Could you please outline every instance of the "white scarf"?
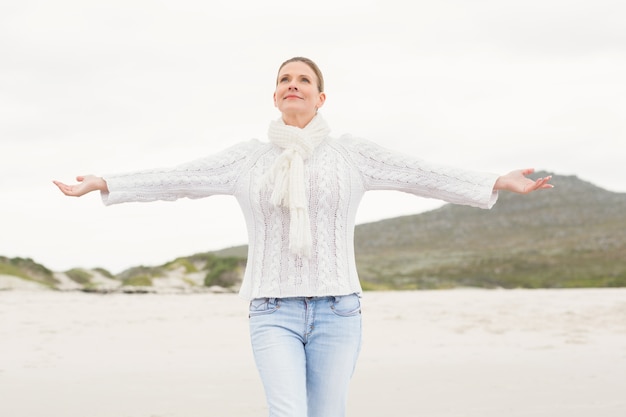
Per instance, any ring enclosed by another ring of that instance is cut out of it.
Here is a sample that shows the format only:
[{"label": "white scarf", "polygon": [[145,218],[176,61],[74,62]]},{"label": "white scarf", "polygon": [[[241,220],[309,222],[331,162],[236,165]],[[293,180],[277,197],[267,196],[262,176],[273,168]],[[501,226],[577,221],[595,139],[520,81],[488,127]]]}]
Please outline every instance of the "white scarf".
[{"label": "white scarf", "polygon": [[265,176],[265,186],[272,190],[270,201],[274,206],[281,206],[289,209],[290,215],[289,246],[291,252],[300,256],[310,257],[312,244],[311,229],[305,190],[304,167],[304,162],[313,152],[316,147],[327,137],[330,130],[326,123],[320,115],[317,115],[303,128],[286,125],[282,119],[271,122],[268,132],[268,137],[271,143],[284,149]]}]

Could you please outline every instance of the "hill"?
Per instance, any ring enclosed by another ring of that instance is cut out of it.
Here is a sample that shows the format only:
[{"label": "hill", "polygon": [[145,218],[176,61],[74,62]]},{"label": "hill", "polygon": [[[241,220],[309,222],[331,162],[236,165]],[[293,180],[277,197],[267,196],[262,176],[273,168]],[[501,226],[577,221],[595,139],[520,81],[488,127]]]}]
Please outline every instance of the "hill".
[{"label": "hill", "polygon": [[[553,190],[523,195],[501,193],[498,203],[489,211],[464,206],[448,205],[429,212],[359,225],[355,231],[355,248],[358,269],[364,289],[426,289],[460,287],[519,288],[626,287],[626,194],[609,192],[574,176],[555,176]],[[0,257],[0,277],[5,279],[4,288],[10,288],[16,281],[63,290],[142,292],[177,291],[187,292],[238,288],[243,272],[247,247],[239,246],[215,252],[197,254],[176,259],[163,265],[151,267],[141,266],[131,268],[115,276],[103,269],[74,269],[63,272],[54,272],[30,259]],[[550,175],[540,171],[536,176]]]},{"label": "hill", "polygon": [[[554,176],[555,188],[547,192],[540,192],[524,195],[501,193],[498,203],[490,211],[463,206],[447,205],[427,213],[396,218],[358,226],[355,233],[356,254],[361,278],[369,287],[416,288],[436,288],[457,286],[549,288],[558,287],[589,287],[626,286],[626,194],[609,192],[572,176]],[[541,171],[537,176],[550,175]]]}]

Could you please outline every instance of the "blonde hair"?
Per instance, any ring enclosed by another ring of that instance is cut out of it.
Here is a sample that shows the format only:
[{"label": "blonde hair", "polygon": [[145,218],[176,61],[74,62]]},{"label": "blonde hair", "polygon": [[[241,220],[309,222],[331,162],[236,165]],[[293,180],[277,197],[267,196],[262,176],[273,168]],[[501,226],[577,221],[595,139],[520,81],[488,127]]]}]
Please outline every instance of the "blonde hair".
[{"label": "blonde hair", "polygon": [[[309,66],[312,69],[316,76],[317,80],[318,91],[323,93],[324,89],[324,81],[323,76],[321,71],[315,62],[308,58],[302,57],[294,57],[287,60],[281,64],[278,70],[278,74],[280,71],[286,64],[293,62],[302,62]],[[278,76],[277,78],[277,85],[278,83]]]}]

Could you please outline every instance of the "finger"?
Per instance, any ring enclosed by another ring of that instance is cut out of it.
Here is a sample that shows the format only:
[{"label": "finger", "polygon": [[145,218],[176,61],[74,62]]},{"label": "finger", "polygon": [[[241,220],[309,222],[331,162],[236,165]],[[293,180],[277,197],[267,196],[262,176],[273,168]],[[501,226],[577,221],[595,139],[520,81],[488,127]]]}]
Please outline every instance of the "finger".
[{"label": "finger", "polygon": [[65,184],[55,180],[55,181],[52,182],[57,186],[57,187],[63,191],[63,189],[67,187]]},{"label": "finger", "polygon": [[552,177],[550,176],[545,178],[542,185],[541,186],[542,189],[545,189],[554,188],[554,185],[549,183]]},{"label": "finger", "polygon": [[64,184],[60,186],[59,185],[60,190],[66,195],[72,195],[72,191],[71,187]]},{"label": "finger", "polygon": [[552,176],[548,176],[540,179],[541,181],[541,185],[545,185],[546,184],[551,180]]},{"label": "finger", "polygon": [[552,177],[548,175],[548,177],[538,179],[535,184],[534,188],[535,190],[540,189],[554,188],[553,187],[553,185],[548,183]]},{"label": "finger", "polygon": [[74,196],[75,194],[72,186],[69,186],[63,183],[57,182],[55,183],[62,193],[68,196]]},{"label": "finger", "polygon": [[535,172],[535,169],[533,168],[527,168],[522,170],[521,171],[522,175],[526,176]]},{"label": "finger", "polygon": [[541,185],[542,180],[541,178],[536,180],[528,182],[527,185],[522,192],[523,194],[527,194],[532,192],[538,189]]}]

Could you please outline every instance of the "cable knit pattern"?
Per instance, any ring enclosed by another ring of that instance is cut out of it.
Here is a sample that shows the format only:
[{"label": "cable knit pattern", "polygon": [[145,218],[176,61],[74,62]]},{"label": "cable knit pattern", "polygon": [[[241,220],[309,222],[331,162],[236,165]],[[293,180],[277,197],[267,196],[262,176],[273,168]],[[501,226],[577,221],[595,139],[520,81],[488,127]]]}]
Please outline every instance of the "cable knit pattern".
[{"label": "cable knit pattern", "polygon": [[489,174],[428,163],[381,147],[371,142],[361,139],[355,139],[350,136],[344,136],[342,142],[346,144],[362,174],[366,190],[400,190],[425,197],[441,199],[451,203],[470,205],[481,208],[490,208],[496,203],[497,195],[492,189],[498,176],[494,174]]},{"label": "cable knit pattern", "polygon": [[283,150],[276,145],[255,140],[241,143],[214,155],[172,168],[140,171],[132,173],[104,176],[110,192],[102,195],[105,205],[134,201],[173,200],[179,198],[199,198],[217,194],[226,194],[236,196],[247,223],[249,243],[248,261],[240,293],[243,298],[344,295],[361,292],[355,264],[353,235],[356,211],[364,193],[369,190],[397,190],[453,203],[489,208],[497,201],[497,194],[492,190],[498,175],[464,170],[431,164],[386,149],[366,140],[345,136],[339,139],[328,138],[318,145],[304,162],[305,191],[312,234],[312,248],[310,257],[302,257],[289,251],[290,212],[287,208],[270,203],[271,191],[264,186],[263,177],[273,165]]},{"label": "cable knit pattern", "polygon": [[101,194],[104,204],[108,205],[125,202],[147,202],[159,200],[172,201],[182,197],[193,198],[200,198],[219,194],[232,195],[238,178],[242,174],[244,165],[250,158],[250,154],[262,144],[257,140],[252,140],[232,147],[214,155],[187,163],[174,168],[156,169],[146,170],[130,173],[104,176],[110,192]]}]

